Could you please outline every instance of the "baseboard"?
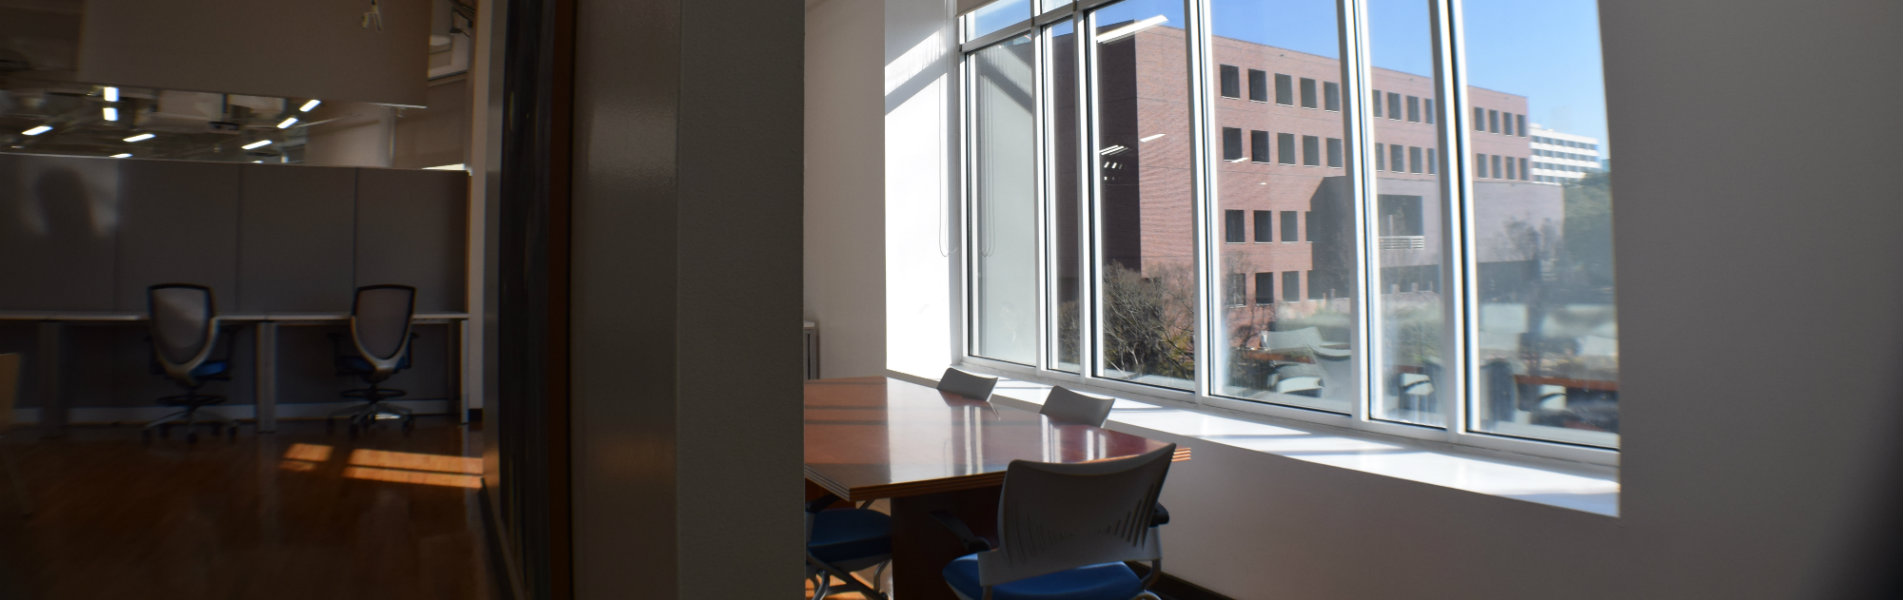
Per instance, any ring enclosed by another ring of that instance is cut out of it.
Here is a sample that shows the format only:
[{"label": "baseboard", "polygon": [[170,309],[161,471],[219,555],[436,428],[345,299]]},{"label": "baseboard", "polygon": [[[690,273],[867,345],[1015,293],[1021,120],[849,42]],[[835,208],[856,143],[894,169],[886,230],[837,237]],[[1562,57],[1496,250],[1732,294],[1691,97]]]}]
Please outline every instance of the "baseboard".
[{"label": "baseboard", "polygon": [[[177,408],[161,406],[138,406],[134,407],[76,407],[67,410],[67,424],[74,425],[142,424],[177,412]],[[362,402],[341,402],[277,404],[278,420],[319,419],[327,418],[334,412],[361,405]],[[450,399],[386,400],[387,404],[408,408],[419,415],[454,415]],[[204,407],[199,410],[241,421],[256,421],[256,406],[240,405]],[[41,422],[42,408],[15,408],[13,414],[17,425],[37,424]]]}]

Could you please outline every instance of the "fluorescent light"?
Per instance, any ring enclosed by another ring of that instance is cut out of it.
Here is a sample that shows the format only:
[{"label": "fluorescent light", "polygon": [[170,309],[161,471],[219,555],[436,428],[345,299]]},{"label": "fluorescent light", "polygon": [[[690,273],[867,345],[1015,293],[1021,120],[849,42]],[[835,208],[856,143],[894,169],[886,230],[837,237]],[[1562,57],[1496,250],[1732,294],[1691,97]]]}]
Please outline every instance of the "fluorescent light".
[{"label": "fluorescent light", "polygon": [[1112,156],[1128,150],[1130,148],[1118,144],[1114,144],[1099,151],[1101,156]]},{"label": "fluorescent light", "polygon": [[459,171],[466,170],[465,164],[461,163],[455,163],[457,164],[442,165],[429,167],[425,167],[425,170],[438,170]]},{"label": "fluorescent light", "polygon": [[48,125],[40,125],[21,132],[23,135],[30,136],[37,136],[50,131],[54,128]]},{"label": "fluorescent light", "polygon": [[1166,22],[1168,18],[1162,15],[1158,15],[1099,34],[1097,40],[1099,44],[1109,43],[1134,34],[1140,31]]},{"label": "fluorescent light", "polygon": [[1163,133],[1159,133],[1141,138],[1139,140],[1140,143],[1145,142],[1152,141],[1168,135]]},{"label": "fluorescent light", "polygon": [[119,114],[117,108],[111,107],[104,107],[102,110],[104,120],[109,121],[113,121],[115,122],[119,120]]},{"label": "fluorescent light", "polygon": [[285,119],[278,124],[276,128],[283,129],[287,129],[295,124],[299,121],[298,117],[293,116]]},{"label": "fluorescent light", "polygon": [[123,141],[130,143],[135,143],[145,141],[156,137],[155,134],[149,133],[144,133],[132,136],[123,139]]},{"label": "fluorescent light", "polygon": [[103,97],[106,102],[118,102],[120,99],[119,89],[116,87],[108,86],[103,88]]},{"label": "fluorescent light", "polygon": [[116,154],[111,156],[111,158],[119,159],[120,158],[128,158],[134,156],[130,153],[122,153]]},{"label": "fluorescent light", "polygon": [[272,140],[261,140],[241,146],[244,150],[250,150],[260,148],[272,144]]},{"label": "fluorescent light", "polygon": [[312,99],[303,104],[299,110],[299,112],[309,112],[320,105],[321,101],[316,99]]}]

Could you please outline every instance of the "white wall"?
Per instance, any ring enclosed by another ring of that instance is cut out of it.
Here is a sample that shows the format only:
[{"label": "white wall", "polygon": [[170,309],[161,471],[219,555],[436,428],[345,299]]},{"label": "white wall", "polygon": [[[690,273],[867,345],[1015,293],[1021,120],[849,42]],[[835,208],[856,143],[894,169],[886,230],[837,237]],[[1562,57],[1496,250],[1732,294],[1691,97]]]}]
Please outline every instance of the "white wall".
[{"label": "white wall", "polygon": [[[1903,137],[1903,85],[1891,75],[1903,65],[1903,6],[1878,0],[1823,0],[1798,4],[1765,0],[1601,1],[1611,138],[1621,148],[1614,197],[1621,299],[1623,452],[1621,517],[1611,518],[1369,475],[1207,444],[1195,446],[1195,460],[1175,466],[1164,497],[1176,520],[1164,532],[1171,573],[1236,598],[1792,598],[1877,596],[1894,588],[1896,507],[1903,504],[1903,370],[1903,243],[1894,142]],[[921,170],[945,156],[944,104],[943,79],[922,86],[933,94],[894,103],[890,65],[930,24],[924,7],[887,3],[887,204],[943,202],[948,185]],[[909,290],[887,279],[888,357],[920,364],[946,352],[950,338],[930,331],[956,319],[948,297],[930,298],[953,262],[924,240],[892,234],[936,232],[936,226],[888,213],[886,273],[906,273],[921,285]]]},{"label": "white wall", "polygon": [[956,271],[955,198],[951,173],[955,165],[950,148],[952,125],[948,113],[956,79],[955,29],[947,17],[952,11],[943,0],[886,0],[883,78],[885,127],[885,280],[887,368],[902,372],[937,375],[953,358],[953,327],[946,316],[957,313],[950,294]]},{"label": "white wall", "polygon": [[885,288],[884,235],[884,125],[878,78],[883,52],[883,0],[808,0],[806,11],[805,135],[804,274],[805,318],[817,322],[821,336],[821,368],[823,377],[882,375],[885,368],[885,297],[877,291]]}]

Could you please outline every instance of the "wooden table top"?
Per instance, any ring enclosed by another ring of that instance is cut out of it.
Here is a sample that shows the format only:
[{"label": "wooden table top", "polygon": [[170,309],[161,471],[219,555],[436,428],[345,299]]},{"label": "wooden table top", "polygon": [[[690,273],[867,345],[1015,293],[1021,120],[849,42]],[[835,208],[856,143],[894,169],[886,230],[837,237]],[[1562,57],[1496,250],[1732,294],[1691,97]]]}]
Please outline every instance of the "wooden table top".
[{"label": "wooden table top", "polygon": [[[1167,443],[1087,425],[1053,423],[1038,413],[940,392],[929,386],[881,377],[811,380],[805,384],[805,473],[808,480],[849,501],[931,494],[1000,485],[1011,460],[1075,463],[1134,456],[1163,447]],[[1189,448],[1178,447],[1175,460],[1188,460]]]}]

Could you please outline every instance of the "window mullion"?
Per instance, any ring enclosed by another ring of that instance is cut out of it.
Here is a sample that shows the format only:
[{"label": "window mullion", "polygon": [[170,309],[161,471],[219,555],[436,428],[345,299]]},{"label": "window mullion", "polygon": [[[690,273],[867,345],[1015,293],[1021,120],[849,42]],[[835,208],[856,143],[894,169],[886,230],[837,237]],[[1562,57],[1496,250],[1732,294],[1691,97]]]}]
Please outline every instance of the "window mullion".
[{"label": "window mullion", "polygon": [[1034,162],[1033,177],[1037,207],[1034,244],[1036,281],[1035,306],[1037,331],[1044,333],[1036,336],[1034,364],[1040,372],[1051,370],[1050,349],[1055,337],[1052,333],[1056,322],[1051,313],[1055,272],[1050,268],[1053,254],[1051,228],[1055,220],[1050,213],[1055,208],[1050,191],[1050,126],[1048,105],[1049,93],[1049,33],[1047,29],[1033,28],[1032,123],[1034,131]]},{"label": "window mullion", "polygon": [[1382,389],[1378,374],[1384,372],[1384,342],[1378,332],[1382,331],[1382,313],[1375,304],[1381,284],[1376,252],[1371,246],[1379,239],[1373,228],[1378,224],[1370,216],[1375,205],[1374,171],[1366,166],[1372,164],[1372,117],[1367,100],[1372,75],[1366,38],[1367,24],[1365,3],[1358,0],[1338,0],[1342,50],[1343,110],[1350,111],[1347,135],[1350,145],[1345,157],[1350,170],[1355,223],[1357,276],[1356,311],[1362,317],[1355,360],[1358,379],[1361,383],[1362,393],[1351,414],[1357,423],[1367,423],[1372,419],[1373,405]]},{"label": "window mullion", "polygon": [[1080,257],[1084,263],[1080,275],[1088,284],[1088,327],[1080,350],[1089,353],[1080,357],[1081,368],[1087,378],[1103,377],[1104,365],[1102,353],[1098,348],[1104,330],[1101,263],[1102,247],[1102,168],[1096,152],[1101,140],[1098,110],[1099,85],[1095,75],[1099,59],[1096,38],[1096,15],[1079,6],[1076,40],[1079,45],[1077,81],[1079,82],[1080,102],[1077,112],[1082,120],[1080,132],[1084,136],[1077,159],[1084,162],[1079,171],[1088,178],[1080,192],[1087,192],[1086,210],[1081,212],[1087,213],[1087,251]]},{"label": "window mullion", "polygon": [[[1441,178],[1443,202],[1443,268],[1441,276],[1442,306],[1444,314],[1441,355],[1454,364],[1444,365],[1444,381],[1432,383],[1441,399],[1446,435],[1451,442],[1463,436],[1470,396],[1470,384],[1476,380],[1473,366],[1471,322],[1474,296],[1470,278],[1474,268],[1472,234],[1473,230],[1470,169],[1462,167]],[[1461,64],[1461,44],[1456,29],[1458,18],[1458,0],[1437,0],[1431,4],[1436,92],[1442,105],[1452,105],[1459,114],[1469,105],[1465,74]],[[1465,120],[1442,118],[1439,135],[1444,154],[1458,157],[1464,166],[1473,152]]]},{"label": "window mullion", "polygon": [[1216,260],[1215,209],[1218,205],[1214,182],[1215,168],[1211,155],[1211,144],[1216,138],[1208,76],[1211,51],[1209,13],[1201,0],[1185,0],[1188,58],[1187,65],[1189,90],[1192,170],[1191,207],[1193,216],[1192,237],[1195,241],[1194,268],[1197,296],[1193,347],[1196,353],[1193,389],[1199,402],[1211,395],[1215,386],[1212,376],[1216,342],[1221,337],[1212,334],[1220,329],[1221,309],[1212,303],[1222,301],[1218,292],[1220,261]]}]

